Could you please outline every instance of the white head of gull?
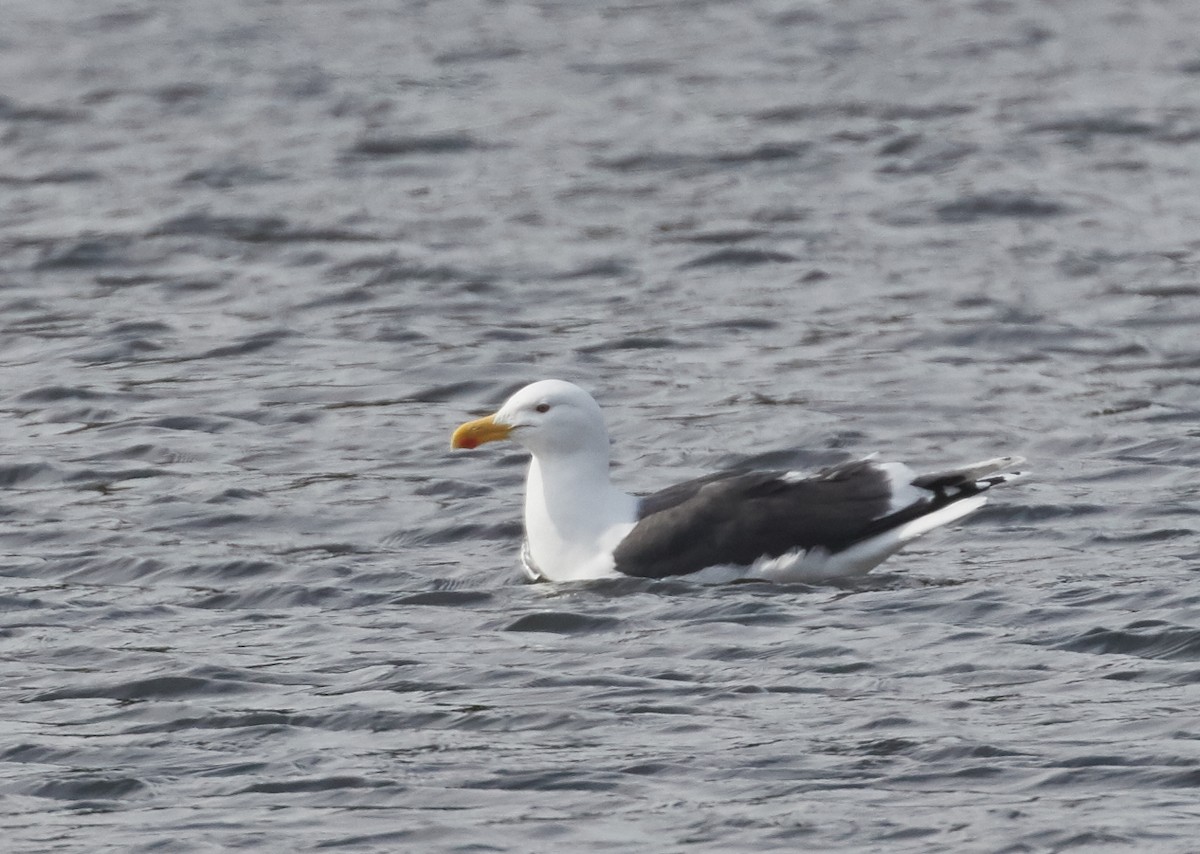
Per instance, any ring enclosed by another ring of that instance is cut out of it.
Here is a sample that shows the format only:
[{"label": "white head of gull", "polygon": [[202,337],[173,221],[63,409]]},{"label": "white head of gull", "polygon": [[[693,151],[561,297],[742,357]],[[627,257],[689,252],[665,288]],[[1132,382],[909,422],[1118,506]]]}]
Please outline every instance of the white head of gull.
[{"label": "white head of gull", "polygon": [[530,384],[512,395],[494,415],[462,425],[453,435],[453,448],[471,448],[488,441],[510,438],[531,452],[525,495],[526,567],[530,573],[561,581],[594,578],[614,574],[613,549],[636,523],[638,499],[613,487],[609,475],[609,438],[600,407],[586,391],[573,384],[558,380],[545,380]]},{"label": "white head of gull", "polygon": [[921,477],[901,463],[859,459],[816,472],[739,470],[716,473],[639,498],[618,490],[609,479],[609,439],[600,408],[586,391],[566,381],[542,380],[518,390],[492,415],[462,424],[453,434],[451,448],[471,449],[488,442],[511,438],[532,454],[526,482],[524,567],[531,578],[564,581],[620,576],[658,578],[683,576],[708,581],[754,578],[778,581],[819,581],[865,573],[913,539],[975,511],[987,501],[984,491],[1021,476],[1001,469],[1021,463],[1020,457],[1001,457]]}]

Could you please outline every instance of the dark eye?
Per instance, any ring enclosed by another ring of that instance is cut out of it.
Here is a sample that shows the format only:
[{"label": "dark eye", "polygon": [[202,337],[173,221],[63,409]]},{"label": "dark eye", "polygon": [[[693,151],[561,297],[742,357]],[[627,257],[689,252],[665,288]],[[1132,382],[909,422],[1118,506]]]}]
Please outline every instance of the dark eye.
[{"label": "dark eye", "polygon": [[549,404],[545,403],[541,403],[536,406],[535,409],[538,413],[544,413],[548,412],[551,408]]}]

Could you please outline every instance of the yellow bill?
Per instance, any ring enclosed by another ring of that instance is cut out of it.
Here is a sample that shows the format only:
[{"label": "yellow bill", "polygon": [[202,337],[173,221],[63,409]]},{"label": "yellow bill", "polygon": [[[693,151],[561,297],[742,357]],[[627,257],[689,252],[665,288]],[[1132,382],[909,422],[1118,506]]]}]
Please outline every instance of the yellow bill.
[{"label": "yellow bill", "polygon": [[501,440],[508,437],[512,428],[507,425],[497,423],[494,415],[467,422],[459,426],[452,435],[451,444],[451,449],[472,449],[484,443]]}]

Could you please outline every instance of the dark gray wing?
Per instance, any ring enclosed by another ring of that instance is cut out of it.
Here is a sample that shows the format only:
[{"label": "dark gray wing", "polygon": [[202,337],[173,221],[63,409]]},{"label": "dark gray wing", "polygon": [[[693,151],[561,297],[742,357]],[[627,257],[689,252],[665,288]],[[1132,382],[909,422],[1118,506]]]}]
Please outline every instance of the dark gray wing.
[{"label": "dark gray wing", "polygon": [[871,461],[859,460],[826,469],[806,479],[780,472],[724,473],[687,482],[643,498],[640,521],[614,550],[615,568],[626,575],[658,578],[691,573],[712,565],[750,565],[760,558],[819,547],[835,552],[966,496],[940,496],[932,491],[929,499],[892,512],[892,484],[887,472]]},{"label": "dark gray wing", "polygon": [[731,481],[754,473],[739,469],[719,472],[671,486],[641,498],[638,509],[638,519],[643,519],[676,506],[683,502],[693,498],[705,486],[724,481]]}]

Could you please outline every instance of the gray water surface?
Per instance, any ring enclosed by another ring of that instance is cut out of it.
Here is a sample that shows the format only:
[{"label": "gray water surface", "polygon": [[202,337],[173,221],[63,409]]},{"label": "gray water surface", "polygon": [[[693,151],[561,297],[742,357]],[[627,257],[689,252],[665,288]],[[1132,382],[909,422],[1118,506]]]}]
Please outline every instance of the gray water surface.
[{"label": "gray water surface", "polygon": [[[586,851],[1191,852],[1200,833],[1200,105],[1200,7],[1189,0],[734,2],[529,2],[8,0],[0,33],[0,792],[5,842],[13,851]],[[732,463],[815,466],[869,452],[927,469],[1008,453],[1028,456],[1035,478],[1004,490],[977,516],[920,542],[861,582],[844,587],[699,586],[680,581],[526,585],[519,574],[521,453],[498,445],[451,455],[449,431],[526,382],[553,375],[587,386],[607,410],[619,484],[643,492]]]}]

